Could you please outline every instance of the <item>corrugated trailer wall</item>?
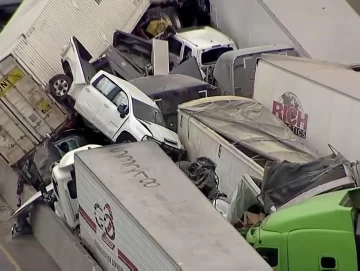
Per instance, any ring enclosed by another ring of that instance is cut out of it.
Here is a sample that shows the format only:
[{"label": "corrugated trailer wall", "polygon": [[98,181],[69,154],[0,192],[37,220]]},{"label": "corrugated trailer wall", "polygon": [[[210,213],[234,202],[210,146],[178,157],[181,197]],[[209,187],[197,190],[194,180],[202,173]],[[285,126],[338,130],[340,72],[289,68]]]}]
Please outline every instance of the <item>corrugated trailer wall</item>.
[{"label": "corrugated trailer wall", "polygon": [[16,61],[13,57],[9,56],[0,63],[0,155],[11,165],[17,162],[37,144],[45,139],[47,133],[51,133],[65,122],[67,117],[60,109],[46,94],[43,90],[33,79]]},{"label": "corrugated trailer wall", "polygon": [[259,46],[264,46],[272,44],[283,44],[291,46],[294,44],[282,27],[264,8],[263,1],[261,0],[210,0],[211,8],[211,18],[214,25],[231,38],[233,39],[239,48],[247,48]]},{"label": "corrugated trailer wall", "polygon": [[44,85],[47,84],[48,80],[55,75],[62,72],[60,57],[60,52],[71,36],[76,36],[85,46],[94,57],[98,57],[107,47],[112,44],[112,38],[115,30],[131,31],[146,10],[150,4],[150,0],[50,0],[49,2],[30,29],[24,34],[24,38],[13,52],[14,57],[36,78]]}]

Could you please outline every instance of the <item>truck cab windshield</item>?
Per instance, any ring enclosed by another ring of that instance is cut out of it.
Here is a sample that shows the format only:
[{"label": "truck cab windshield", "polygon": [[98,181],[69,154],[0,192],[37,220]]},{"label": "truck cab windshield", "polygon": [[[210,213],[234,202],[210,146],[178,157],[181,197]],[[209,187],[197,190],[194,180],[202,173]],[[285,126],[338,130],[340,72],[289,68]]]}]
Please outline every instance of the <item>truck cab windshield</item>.
[{"label": "truck cab windshield", "polygon": [[231,47],[218,47],[220,48],[211,49],[202,53],[201,59],[201,63],[204,65],[208,65],[216,62],[222,54],[226,53],[225,52],[231,51],[234,49]]},{"label": "truck cab windshield", "polygon": [[132,101],[134,116],[138,119],[149,122],[153,123],[166,127],[166,125],[162,114],[160,110],[157,108],[149,105],[133,98]]}]

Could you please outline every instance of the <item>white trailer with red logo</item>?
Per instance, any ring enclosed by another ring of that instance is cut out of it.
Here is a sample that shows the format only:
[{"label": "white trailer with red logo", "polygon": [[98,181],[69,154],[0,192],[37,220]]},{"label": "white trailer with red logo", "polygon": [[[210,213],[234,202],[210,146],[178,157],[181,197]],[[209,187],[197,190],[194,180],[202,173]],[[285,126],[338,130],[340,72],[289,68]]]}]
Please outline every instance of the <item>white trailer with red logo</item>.
[{"label": "white trailer with red logo", "polygon": [[358,138],[358,129],[357,121],[360,114],[360,94],[358,89],[360,85],[360,74],[344,65],[302,58],[274,55],[263,55],[258,63],[255,79],[254,98],[274,114],[284,121],[292,130],[295,134],[305,139],[310,147],[315,148],[320,156],[330,154],[329,144],[344,155],[348,160],[360,160],[360,142]]},{"label": "white trailer with red logo", "polygon": [[104,270],[207,270],[255,270],[272,270],[231,224],[227,222],[200,191],[169,158],[155,142],[144,141],[137,143],[114,145],[75,153],[75,172],[80,218],[80,233],[83,243],[93,254]]}]

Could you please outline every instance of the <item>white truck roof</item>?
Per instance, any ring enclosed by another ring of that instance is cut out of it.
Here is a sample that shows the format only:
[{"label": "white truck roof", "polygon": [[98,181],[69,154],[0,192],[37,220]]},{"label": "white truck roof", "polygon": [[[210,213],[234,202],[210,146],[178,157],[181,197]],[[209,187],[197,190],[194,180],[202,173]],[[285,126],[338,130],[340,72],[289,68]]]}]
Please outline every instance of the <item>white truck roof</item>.
[{"label": "white truck roof", "polygon": [[[120,203],[121,209],[125,209],[139,227],[145,230],[160,247],[180,266],[181,270],[257,270],[272,270],[230,223],[225,220],[215,209],[205,196],[197,188],[166,155],[156,143],[147,141],[137,142],[138,143],[113,145],[82,152],[75,153],[75,165],[78,187],[86,188],[85,179],[78,180],[78,174],[86,169],[91,172],[85,176],[96,176],[102,187],[109,192],[111,199]],[[144,176],[136,176],[135,168],[146,173],[148,180],[155,180],[158,186],[146,187],[141,180]],[[122,216],[112,207],[116,232],[124,232],[124,228],[120,229],[120,223],[123,228],[128,222],[123,219],[116,222],[116,216]],[[94,197],[99,197],[99,190],[95,188],[90,188],[86,195],[91,200],[91,189],[96,189]],[[79,204],[86,204],[85,200],[80,198],[86,193],[78,190]],[[134,254],[127,257],[139,258],[137,263],[145,261],[145,256],[139,257]],[[134,242],[141,243],[141,237],[137,235]],[[155,270],[153,266],[145,266],[147,270]],[[127,238],[123,237],[119,242],[123,242]],[[143,248],[140,245],[139,254]]]},{"label": "white truck roof", "polygon": [[228,44],[234,44],[233,40],[231,39],[221,32],[211,27],[205,26],[203,27],[185,28],[177,32],[176,36],[193,44],[200,49],[205,48],[211,48],[212,46]]},{"label": "white truck roof", "polygon": [[124,80],[109,73],[104,71],[101,71],[108,77],[120,86],[126,88],[126,90],[130,92],[133,98],[137,99],[137,100],[147,104],[153,107],[158,108],[157,104],[143,92],[138,88],[134,85],[125,80]]},{"label": "white truck roof", "polygon": [[328,88],[360,100],[360,93],[357,88],[360,84],[360,73],[352,70],[345,65],[332,63],[310,59],[295,57],[275,55],[272,55],[262,55],[261,60],[269,64],[296,74],[309,80],[315,82]]}]

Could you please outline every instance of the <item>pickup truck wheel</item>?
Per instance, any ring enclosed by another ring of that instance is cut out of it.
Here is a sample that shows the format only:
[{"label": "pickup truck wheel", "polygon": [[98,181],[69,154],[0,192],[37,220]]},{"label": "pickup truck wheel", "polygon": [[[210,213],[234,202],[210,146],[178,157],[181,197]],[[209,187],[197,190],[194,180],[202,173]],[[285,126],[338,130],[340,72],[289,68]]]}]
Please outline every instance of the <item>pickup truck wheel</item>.
[{"label": "pickup truck wheel", "polygon": [[168,18],[171,22],[173,27],[177,30],[182,28],[182,24],[178,15],[175,8],[173,7],[167,7],[163,9],[163,12]]},{"label": "pickup truck wheel", "polygon": [[65,100],[67,96],[67,94],[70,89],[72,83],[72,79],[68,76],[64,74],[58,74],[49,80],[49,85],[51,94],[54,98],[56,101],[61,102]]}]

